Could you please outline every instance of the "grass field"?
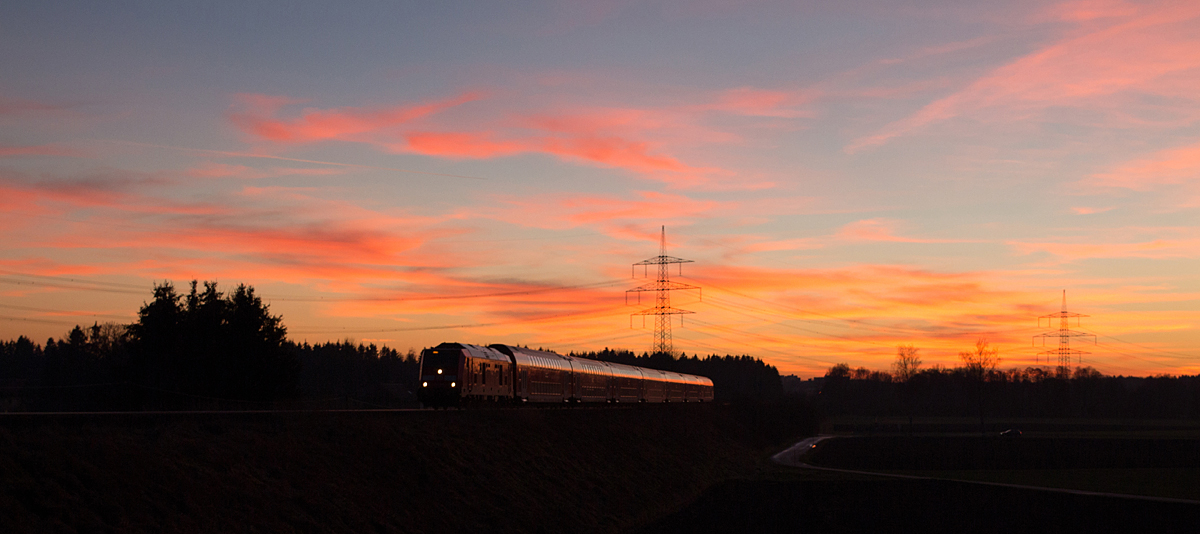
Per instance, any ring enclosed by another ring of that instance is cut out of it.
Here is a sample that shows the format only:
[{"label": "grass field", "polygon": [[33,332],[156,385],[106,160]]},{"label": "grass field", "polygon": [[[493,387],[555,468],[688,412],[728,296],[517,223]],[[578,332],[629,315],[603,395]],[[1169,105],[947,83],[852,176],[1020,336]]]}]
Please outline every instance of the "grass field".
[{"label": "grass field", "polygon": [[712,485],[762,469],[765,457],[799,435],[816,431],[812,413],[779,407],[745,407],[684,405],[606,409],[467,410],[407,413],[274,414],[79,416],[0,416],[0,532],[537,532],[621,532],[643,525],[687,504]]},{"label": "grass field", "polygon": [[[829,419],[822,424],[823,432],[855,437],[850,441],[825,441],[826,454],[815,451],[810,460],[815,464],[930,477],[1169,498],[1200,500],[1200,421],[1180,420],[1071,419],[1005,419],[985,422],[986,434],[980,434],[978,418],[917,418],[910,428],[908,418],[846,418]],[[1020,438],[1001,438],[998,433],[1004,429],[1020,429]]]},{"label": "grass field", "polygon": [[[985,419],[984,431],[989,434],[996,434],[1009,429],[1020,429],[1025,436],[1037,437],[1166,438],[1185,438],[1200,439],[1200,420],[1146,419],[1114,419],[1080,418],[1045,419],[1006,418],[1002,419]],[[911,426],[907,417],[890,417],[840,416],[823,420],[819,433],[838,435],[874,435],[909,434],[933,436],[956,434],[980,434],[979,418],[947,417],[919,417],[914,419]]]},{"label": "grass field", "polygon": [[[1200,426],[1190,421],[1036,420],[999,421],[981,436],[977,419],[918,419],[910,436],[907,419],[843,418],[823,422],[822,430],[826,435],[836,428],[843,438],[823,440],[803,458],[812,465],[859,471],[849,472],[782,466],[758,476],[725,481],[707,491],[689,506],[641,530],[645,533],[674,532],[693,534],[716,532],[1051,532],[1056,533],[1135,532],[1195,532],[1200,520],[1200,504],[979,484],[971,481],[1177,499],[1200,499]],[[997,433],[1006,428],[1023,429],[1020,438],[1002,438]],[[867,472],[933,477],[920,479],[877,476]]]},{"label": "grass field", "polygon": [[645,534],[669,533],[694,534],[734,532],[775,533],[817,532],[855,532],[982,533],[1043,532],[1059,534],[1112,532],[1191,533],[1200,521],[1200,508],[1193,505],[1046,492],[947,481],[892,479],[798,468],[781,468],[763,476],[731,480],[718,484],[685,508],[641,530]]},{"label": "grass field", "polygon": [[1104,468],[1025,470],[1018,469],[1000,470],[899,471],[890,471],[895,473],[958,480],[966,480],[1109,493],[1192,500],[1200,502],[1200,468]]}]

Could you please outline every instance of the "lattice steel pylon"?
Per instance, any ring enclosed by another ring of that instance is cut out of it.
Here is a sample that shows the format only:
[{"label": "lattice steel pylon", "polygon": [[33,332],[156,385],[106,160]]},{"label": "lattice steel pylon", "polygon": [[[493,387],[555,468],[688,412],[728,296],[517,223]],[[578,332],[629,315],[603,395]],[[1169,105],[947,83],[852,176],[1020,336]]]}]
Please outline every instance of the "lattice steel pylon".
[{"label": "lattice steel pylon", "polygon": [[1076,318],[1079,327],[1079,318],[1089,316],[1081,314],[1067,312],[1065,290],[1063,290],[1062,307],[1060,312],[1039,317],[1039,328],[1042,319],[1046,319],[1049,327],[1054,318],[1059,318],[1059,329],[1033,336],[1035,340],[1040,337],[1045,345],[1045,339],[1049,337],[1056,337],[1060,340],[1057,350],[1049,350],[1038,353],[1038,357],[1045,355],[1049,365],[1051,356],[1057,356],[1058,365],[1056,370],[1059,377],[1070,378],[1072,356],[1076,356],[1078,363],[1082,361],[1081,355],[1090,353],[1069,348],[1069,340],[1073,337],[1084,337],[1089,336],[1095,339],[1095,335],[1069,329],[1069,318]]},{"label": "lattice steel pylon", "polygon": [[682,264],[693,261],[665,255],[665,226],[663,226],[660,241],[660,252],[658,256],[633,264],[632,273],[635,277],[636,266],[644,266],[644,272],[648,272],[648,266],[657,266],[657,278],[654,282],[645,284],[626,291],[626,304],[628,304],[629,293],[636,293],[640,304],[640,293],[652,291],[656,293],[656,306],[631,314],[630,319],[632,329],[632,317],[639,315],[643,316],[643,326],[645,321],[645,316],[651,315],[655,316],[655,336],[653,354],[662,354],[674,356],[670,316],[695,313],[690,311],[672,307],[670,303],[670,291],[679,290],[702,289],[696,286],[669,281],[669,264],[680,264],[680,274],[682,270]]}]

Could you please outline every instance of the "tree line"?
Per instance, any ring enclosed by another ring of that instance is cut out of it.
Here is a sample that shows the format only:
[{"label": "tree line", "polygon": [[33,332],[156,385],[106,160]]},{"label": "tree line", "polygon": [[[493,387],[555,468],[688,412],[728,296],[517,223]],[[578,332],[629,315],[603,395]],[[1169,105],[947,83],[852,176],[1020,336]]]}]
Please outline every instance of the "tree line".
[{"label": "tree line", "polygon": [[999,349],[982,339],[972,348],[959,353],[961,366],[950,368],[939,366],[922,368],[917,349],[910,345],[899,346],[891,370],[883,371],[838,364],[831,367],[824,375],[816,401],[825,414],[835,415],[890,416],[966,416],[984,418],[1019,417],[1200,418],[1200,376],[1163,375],[1143,377],[1105,375],[1088,366],[1051,368],[1031,366],[1001,369]]},{"label": "tree line", "polygon": [[230,293],[221,292],[215,282],[191,282],[189,292],[181,295],[170,282],[154,285],[152,300],[142,306],[134,323],[127,325],[109,323],[75,327],[59,340],[48,339],[43,346],[23,336],[11,341],[0,341],[0,411],[192,409],[251,409],[255,408],[400,406],[414,401],[418,362],[414,350],[403,354],[391,348],[345,341],[314,344],[291,342],[280,316],[273,315],[251,286],[239,285]]},{"label": "tree line", "polygon": [[[290,341],[281,316],[273,315],[251,286],[239,285],[230,292],[220,291],[216,282],[192,282],[185,293],[169,282],[154,285],[151,301],[144,303],[132,324],[96,323],[90,327],[76,326],[63,337],[40,344],[24,336],[0,343],[0,411],[22,411],[327,408],[397,407],[414,405],[419,363],[415,350],[402,353],[390,347],[344,341],[313,344]],[[638,355],[630,351],[605,349],[576,356],[711,377],[719,400],[774,400],[783,396],[778,369],[750,356]]]},{"label": "tree line", "polygon": [[713,380],[715,401],[778,401],[783,395],[781,379],[777,368],[749,355],[734,356],[730,355],[721,356],[715,354],[702,357],[695,355],[690,357],[684,352],[677,358],[671,354],[661,353],[643,353],[639,355],[631,351],[605,348],[601,351],[571,352],[570,355],[580,357],[641,367],[704,376]]}]

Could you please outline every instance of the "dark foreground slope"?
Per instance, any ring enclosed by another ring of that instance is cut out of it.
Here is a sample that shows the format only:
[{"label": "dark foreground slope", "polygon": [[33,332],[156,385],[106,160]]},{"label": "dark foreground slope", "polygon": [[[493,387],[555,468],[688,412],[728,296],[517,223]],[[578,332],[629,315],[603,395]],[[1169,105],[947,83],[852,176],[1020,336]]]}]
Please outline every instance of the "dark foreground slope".
[{"label": "dark foreground slope", "polygon": [[[721,482],[685,508],[643,529],[645,533],[774,532],[920,532],[924,533],[1013,532],[1093,533],[1098,532],[1195,532],[1200,520],[1198,469],[1200,465],[1200,442],[1194,439],[1071,437],[1014,438],[957,436],[950,437],[858,436],[823,440],[802,458],[809,464],[843,471],[786,466],[752,477]],[[902,475],[897,477],[869,475],[864,471]],[[1001,484],[979,484],[966,481],[994,482]],[[1136,499],[1112,494],[1143,496]]]},{"label": "dark foreground slope", "polygon": [[856,532],[985,533],[1040,532],[1052,533],[1147,532],[1157,533],[1194,532],[1200,519],[1200,507],[1193,505],[1052,492],[945,481],[889,479],[833,473],[795,472],[778,474],[772,479],[747,479],[726,481],[708,490],[693,504],[643,529],[644,534],[679,533],[696,534],[738,532],[771,533],[818,532]]},{"label": "dark foreground slope", "polygon": [[418,532],[472,531],[612,532],[643,526],[688,503],[713,484],[757,470],[768,452],[816,426],[804,409],[687,405],[636,409],[440,411],[436,412],[308,414],[8,417],[0,420],[0,531],[81,531],[230,532],[387,531]]}]

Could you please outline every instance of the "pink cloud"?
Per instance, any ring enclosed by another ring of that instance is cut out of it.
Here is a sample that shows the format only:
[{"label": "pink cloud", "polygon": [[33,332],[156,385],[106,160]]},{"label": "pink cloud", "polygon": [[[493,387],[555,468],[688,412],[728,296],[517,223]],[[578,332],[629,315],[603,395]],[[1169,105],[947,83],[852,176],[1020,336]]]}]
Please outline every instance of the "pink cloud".
[{"label": "pink cloud", "polygon": [[496,141],[492,139],[493,134],[489,132],[414,132],[406,135],[407,149],[418,154],[448,157],[482,159],[503,156],[507,156],[535,150],[531,143],[519,141]]},{"label": "pink cloud", "polygon": [[1081,215],[1087,215],[1106,212],[1115,208],[1111,207],[1098,208],[1094,207],[1072,207],[1071,210],[1075,213]]},{"label": "pink cloud", "polygon": [[206,162],[200,165],[187,170],[182,173],[188,177],[218,179],[223,178],[253,180],[284,176],[329,176],[346,174],[347,168],[294,168],[282,167],[254,168],[242,165],[235,165],[210,162]]},{"label": "pink cloud", "polygon": [[1104,235],[1094,238],[1072,239],[1060,239],[1041,241],[1010,241],[1006,243],[1020,254],[1046,253],[1067,261],[1074,261],[1099,258],[1139,258],[1152,259],[1191,258],[1200,257],[1200,233],[1191,228],[1132,228],[1109,231]]},{"label": "pink cloud", "polygon": [[16,99],[0,96],[0,116],[10,115],[14,115],[27,112],[48,111],[59,111],[67,108],[67,106],[57,105],[36,101],[24,99]]},{"label": "pink cloud", "polygon": [[[728,210],[735,209],[736,203],[694,199],[685,196],[647,191],[641,191],[633,199],[614,196],[567,194],[537,195],[526,197],[501,196],[494,199],[503,207],[474,210],[484,216],[523,226],[551,229],[594,225],[615,236],[624,238],[631,235],[625,225],[650,219],[665,221],[679,221],[702,217],[715,217]],[[636,239],[657,238],[657,232],[652,236],[643,230],[632,234]],[[537,217],[531,217],[530,213],[536,213]]]},{"label": "pink cloud", "polygon": [[625,170],[671,183],[683,185],[696,185],[708,182],[711,174],[720,173],[717,169],[692,167],[671,156],[656,152],[650,143],[602,131],[611,126],[590,116],[540,116],[527,121],[529,128],[508,138],[500,139],[492,132],[417,132],[406,135],[407,145],[394,146],[395,149],[435,156],[484,159],[526,153],[539,153],[554,156],[560,159]]},{"label": "pink cloud", "polygon": [[814,114],[809,110],[800,108],[800,106],[811,103],[817,94],[806,91],[788,91],[759,89],[747,86],[728,90],[720,94],[715,102],[698,106],[699,108],[748,116],[789,118],[808,117]]},{"label": "pink cloud", "polygon": [[305,109],[300,117],[288,120],[274,118],[282,106],[297,102],[285,97],[271,97],[263,95],[239,95],[240,109],[229,114],[229,119],[238,127],[255,138],[281,143],[308,143],[325,140],[355,141],[365,134],[376,134],[383,130],[392,129],[426,116],[482,98],[480,93],[467,93],[449,99],[414,105],[372,109],[368,108],[336,108],[328,110]]},{"label": "pink cloud", "polygon": [[67,180],[29,184],[14,180],[0,180],[0,199],[10,199],[14,208],[49,213],[66,213],[80,209],[97,208],[129,213],[210,215],[228,213],[228,208],[214,203],[185,203],[126,191],[135,186],[147,186],[147,180],[119,181],[89,180]]},{"label": "pink cloud", "polygon": [[1056,20],[1077,22],[1108,18],[1127,17],[1137,14],[1140,6],[1121,0],[1074,0],[1053,5],[1045,9],[1036,16],[1034,20]]},{"label": "pink cloud", "polygon": [[445,116],[439,112],[479,98],[475,93],[442,102],[385,109],[354,108],[306,109],[295,119],[278,118],[280,110],[296,101],[259,95],[241,95],[229,120],[254,139],[287,145],[332,140],[364,143],[392,152],[405,152],[437,157],[481,159],[541,153],[565,161],[623,170],[680,187],[716,189],[739,189],[771,187],[772,183],[757,179],[746,179],[724,169],[691,163],[679,154],[710,145],[743,142],[739,135],[709,126],[706,117],[715,113],[762,119],[797,118],[808,114],[799,107],[811,100],[810,93],[742,87],[700,97],[696,103],[658,107],[582,106],[548,105],[503,95],[481,103],[476,114]]},{"label": "pink cloud", "polygon": [[23,156],[48,156],[81,157],[83,153],[74,149],[53,145],[36,145],[32,146],[0,146],[0,158],[6,157]]},{"label": "pink cloud", "polygon": [[895,235],[895,230],[900,226],[901,222],[895,220],[879,218],[874,218],[854,222],[846,225],[833,236],[836,240],[869,241],[913,243],[961,243],[969,241],[957,240],[913,238]]},{"label": "pink cloud", "polygon": [[1108,25],[1069,37],[994,70],[963,89],[933,102],[911,115],[847,145],[846,150],[852,153],[922,129],[930,125],[963,116],[986,121],[1008,121],[1027,120],[1052,107],[1091,107],[1095,109],[1113,109],[1112,116],[1123,117],[1128,103],[1118,104],[1110,101],[1126,94],[1144,94],[1195,99],[1197,83],[1195,74],[1200,67],[1200,35],[1196,23],[1200,15],[1200,3],[1161,3],[1144,9],[1112,11],[1112,16],[1104,15]]},{"label": "pink cloud", "polygon": [[1124,188],[1139,191],[1153,190],[1161,185],[1191,183],[1200,183],[1200,144],[1186,146],[1163,150],[1146,158],[1130,161],[1109,172],[1096,174],[1084,180],[1084,184],[1100,187]]}]

